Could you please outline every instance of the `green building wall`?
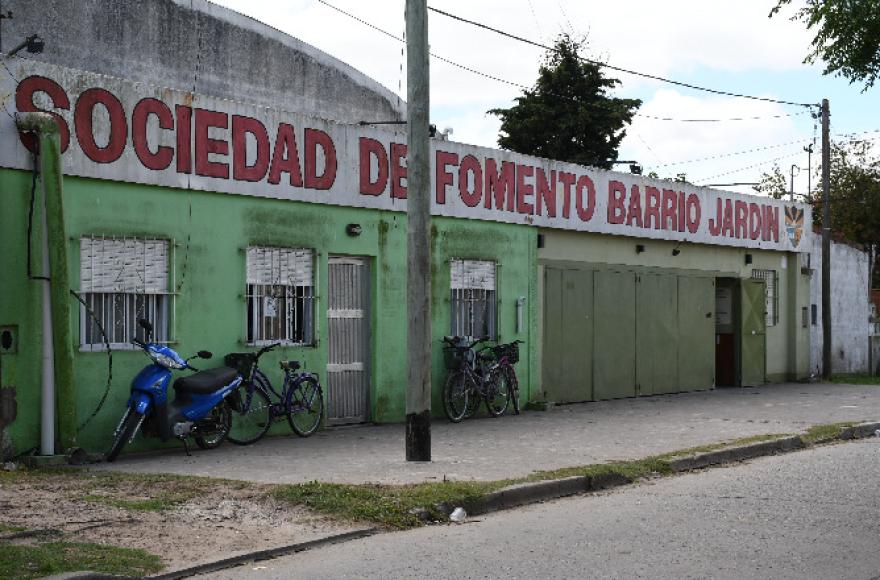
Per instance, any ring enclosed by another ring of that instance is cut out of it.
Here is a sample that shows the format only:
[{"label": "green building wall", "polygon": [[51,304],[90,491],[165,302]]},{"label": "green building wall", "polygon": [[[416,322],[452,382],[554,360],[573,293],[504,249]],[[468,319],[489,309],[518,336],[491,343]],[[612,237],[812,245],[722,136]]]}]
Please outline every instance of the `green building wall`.
[{"label": "green building wall", "polygon": [[[372,279],[372,349],[370,411],[373,422],[398,422],[405,418],[406,356],[406,217],[404,213],[329,206],[72,177],[65,177],[64,188],[70,284],[79,291],[79,238],[92,235],[162,238],[172,240],[171,266],[176,293],[174,330],[175,348],[185,357],[202,348],[214,352],[215,360],[202,362],[202,368],[221,364],[224,353],[248,350],[245,340],[245,248],[250,245],[314,248],[316,258],[316,345],[280,348],[260,360],[271,380],[280,382],[277,360],[296,359],[325,380],[327,356],[326,284],[328,255],[364,256],[370,258]],[[480,258],[498,262],[498,341],[525,340],[526,344],[517,368],[523,402],[528,400],[537,375],[536,227],[446,218],[435,218],[432,223],[434,376],[433,414],[442,417],[440,394],[445,376],[440,339],[450,331],[449,261],[453,258]],[[5,251],[0,253],[0,326],[18,326],[18,353],[0,355],[0,383],[15,387],[19,414],[8,430],[19,453],[39,443],[41,307],[38,283],[27,279],[26,246],[31,173],[4,169],[0,171],[0,235]],[[148,361],[140,351],[113,350],[111,390],[101,410],[78,435],[78,445],[92,451],[105,449],[127,401],[131,379]],[[91,416],[104,392],[108,374],[108,356],[104,351],[81,352],[79,346],[79,304],[72,302],[70,323],[74,340],[74,366],[78,424]],[[525,324],[520,334],[516,332],[516,298],[526,297]],[[39,215],[34,214],[33,251],[39,257]],[[345,234],[348,223],[360,223],[363,233],[355,238]],[[133,449],[157,447],[156,441],[137,438]],[[274,433],[289,433],[285,424],[278,424]]]}]

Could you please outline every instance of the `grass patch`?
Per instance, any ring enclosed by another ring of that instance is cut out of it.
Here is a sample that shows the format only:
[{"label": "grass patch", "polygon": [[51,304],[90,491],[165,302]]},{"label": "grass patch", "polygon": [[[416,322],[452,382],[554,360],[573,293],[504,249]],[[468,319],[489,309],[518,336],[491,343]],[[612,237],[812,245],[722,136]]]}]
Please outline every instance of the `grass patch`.
[{"label": "grass patch", "polygon": [[14,533],[21,532],[25,531],[25,528],[4,523],[0,521],[0,533]]},{"label": "grass patch", "polygon": [[536,472],[520,480],[513,481],[512,483],[542,481],[577,476],[595,477],[612,474],[618,474],[632,480],[657,474],[666,475],[673,473],[672,467],[662,457],[658,456],[639,460],[620,462],[614,462],[606,464],[596,464]]},{"label": "grass patch", "polygon": [[843,422],[824,425],[819,425],[809,428],[800,438],[807,444],[812,444],[833,439],[839,435],[843,429],[850,427],[856,424],[855,422]]},{"label": "grass patch", "polygon": [[445,521],[446,515],[435,506],[441,503],[459,505],[465,501],[477,499],[488,493],[504,486],[507,482],[447,482],[398,486],[384,485],[358,485],[315,482],[302,484],[282,485],[275,489],[273,494],[277,499],[308,507],[326,515],[352,520],[367,521],[391,528],[404,529],[419,526],[423,522],[412,511],[425,508],[432,519]]},{"label": "grass patch", "polygon": [[836,384],[870,385],[880,385],[880,376],[874,376],[862,374],[843,374],[839,375],[833,375],[829,381]]},{"label": "grass patch", "polygon": [[84,501],[90,502],[133,511],[148,511],[159,512],[169,510],[185,502],[193,496],[189,494],[181,494],[160,492],[157,497],[140,499],[125,499],[102,495],[89,494],[83,497]]},{"label": "grass patch", "polygon": [[25,545],[15,545],[0,541],[0,580],[12,579],[25,580],[74,571],[85,570],[110,574],[145,575],[159,572],[163,567],[160,558],[143,550],[123,548],[89,543],[51,542],[35,546]]}]

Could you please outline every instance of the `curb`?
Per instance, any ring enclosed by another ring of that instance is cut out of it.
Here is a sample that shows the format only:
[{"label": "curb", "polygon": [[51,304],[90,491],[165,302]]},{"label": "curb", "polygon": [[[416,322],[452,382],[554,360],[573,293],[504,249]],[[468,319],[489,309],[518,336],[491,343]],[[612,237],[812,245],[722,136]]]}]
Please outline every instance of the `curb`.
[{"label": "curb", "polygon": [[488,494],[477,500],[465,503],[464,508],[469,515],[478,515],[578,494],[603,490],[621,486],[632,483],[631,479],[617,473],[611,472],[594,476],[575,476],[553,480],[516,484]]},{"label": "curb", "polygon": [[186,577],[218,571],[238,566],[248,562],[255,562],[292,554],[330,545],[336,544],[372,536],[378,532],[378,528],[368,528],[368,529],[349,532],[297,544],[253,552],[165,574],[148,577],[153,580],[177,580]]},{"label": "curb", "polygon": [[700,469],[710,466],[743,461],[758,457],[784,453],[806,448],[807,444],[798,436],[784,438],[714,451],[673,459],[668,462],[671,468],[677,473]]},{"label": "curb", "polygon": [[[262,561],[326,546],[363,538],[373,535],[378,532],[378,528],[367,529],[344,533],[319,539],[271,549],[262,550],[191,567],[173,572],[147,577],[151,580],[176,580],[200,574],[205,574],[239,566],[244,563]],[[132,580],[138,577],[112,575],[90,572],[73,572],[48,577],[44,580]]]},{"label": "curb", "polygon": [[[463,507],[469,515],[474,516],[569,496],[608,489],[630,484],[633,480],[615,472],[594,476],[574,476],[560,479],[518,484],[487,494],[481,498],[464,503]],[[680,473],[702,469],[707,467],[740,462],[760,457],[793,452],[833,441],[844,441],[872,437],[880,428],[880,422],[870,422],[843,428],[838,435],[830,438],[808,443],[799,435],[686,456],[667,461],[674,473]]]}]

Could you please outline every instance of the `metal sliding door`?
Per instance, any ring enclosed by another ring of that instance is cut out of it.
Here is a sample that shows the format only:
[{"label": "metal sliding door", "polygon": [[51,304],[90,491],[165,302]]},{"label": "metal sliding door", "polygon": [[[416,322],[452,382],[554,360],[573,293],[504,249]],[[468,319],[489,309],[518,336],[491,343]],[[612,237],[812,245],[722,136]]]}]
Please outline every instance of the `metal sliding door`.
[{"label": "metal sliding door", "polygon": [[328,421],[332,424],[358,423],[369,421],[369,410],[368,406],[370,385],[369,361],[370,357],[370,316],[369,312],[370,290],[369,262],[364,258],[341,257],[331,256],[328,261],[328,336],[329,342],[327,372],[327,393]]}]

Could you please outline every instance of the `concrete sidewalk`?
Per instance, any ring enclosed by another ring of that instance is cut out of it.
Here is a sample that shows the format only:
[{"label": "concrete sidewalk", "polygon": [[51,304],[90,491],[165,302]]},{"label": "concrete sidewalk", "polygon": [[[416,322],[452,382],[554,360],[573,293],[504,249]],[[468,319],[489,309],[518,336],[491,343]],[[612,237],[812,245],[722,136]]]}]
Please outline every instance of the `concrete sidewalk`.
[{"label": "concrete sidewalk", "polygon": [[325,430],[307,439],[291,436],[269,438],[245,448],[227,444],[218,449],[185,455],[182,448],[162,453],[120,458],[116,463],[95,465],[91,469],[139,473],[167,473],[218,477],[266,483],[291,483],[313,481],[356,483],[411,483],[444,480],[494,480],[524,476],[531,472],[617,460],[637,459],[685,448],[763,434],[801,433],[813,425],[850,421],[880,421],[880,386],[817,384],[772,385],[758,388],[734,389],[568,405],[541,412],[525,412],[519,416],[471,419],[457,425],[438,419],[432,426],[432,463],[407,463],[404,458],[404,425],[363,426]]}]

